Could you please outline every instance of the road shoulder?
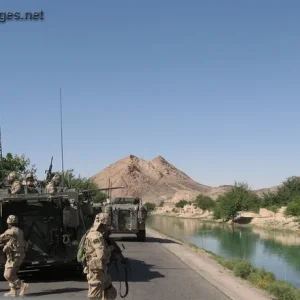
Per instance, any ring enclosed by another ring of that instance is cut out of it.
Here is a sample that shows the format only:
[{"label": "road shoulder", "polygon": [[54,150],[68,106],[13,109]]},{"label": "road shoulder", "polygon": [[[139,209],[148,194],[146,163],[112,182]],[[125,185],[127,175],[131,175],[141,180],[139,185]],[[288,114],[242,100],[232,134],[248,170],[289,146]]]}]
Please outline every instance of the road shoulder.
[{"label": "road shoulder", "polygon": [[273,299],[267,293],[252,286],[248,282],[233,275],[232,272],[224,268],[211,258],[202,250],[197,251],[192,249],[187,245],[161,233],[151,228],[147,227],[147,235],[156,238],[169,239],[178,243],[160,243],[160,245],[176,256],[189,267],[196,272],[205,280],[221,291],[230,298],[234,300],[262,300]]}]

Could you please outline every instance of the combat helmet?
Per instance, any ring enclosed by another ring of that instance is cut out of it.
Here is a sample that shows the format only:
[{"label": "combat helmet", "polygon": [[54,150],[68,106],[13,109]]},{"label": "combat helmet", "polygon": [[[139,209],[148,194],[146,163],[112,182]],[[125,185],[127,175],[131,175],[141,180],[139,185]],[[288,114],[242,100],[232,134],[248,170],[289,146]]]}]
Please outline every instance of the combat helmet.
[{"label": "combat helmet", "polygon": [[14,172],[10,172],[8,175],[7,180],[9,181],[13,181],[17,179],[17,173],[13,171]]},{"label": "combat helmet", "polygon": [[18,220],[17,216],[13,215],[9,215],[7,219],[7,224],[11,224],[10,225],[14,224],[18,224]]},{"label": "combat helmet", "polygon": [[51,180],[53,182],[57,184],[59,184],[61,179],[60,174],[59,173],[55,173]]},{"label": "combat helmet", "polygon": [[33,174],[30,172],[26,174],[25,179],[28,179],[33,178]]},{"label": "combat helmet", "polygon": [[107,225],[109,226],[111,223],[109,214],[105,213],[100,213],[96,215],[93,226],[95,228],[102,224]]}]

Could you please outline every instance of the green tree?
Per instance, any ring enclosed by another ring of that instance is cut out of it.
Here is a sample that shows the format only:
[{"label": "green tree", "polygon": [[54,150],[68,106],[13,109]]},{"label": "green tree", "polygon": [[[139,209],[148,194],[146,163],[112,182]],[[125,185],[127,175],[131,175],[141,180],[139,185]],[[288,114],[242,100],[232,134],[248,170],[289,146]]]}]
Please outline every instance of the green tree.
[{"label": "green tree", "polygon": [[[66,181],[68,188],[79,190],[98,189],[99,189],[98,185],[91,180],[90,178],[82,177],[79,175],[77,178],[74,174],[74,169],[70,169],[64,172],[64,180]],[[90,193],[94,194],[93,195],[93,200],[95,203],[102,202],[108,197],[107,194],[101,191],[94,191]]]},{"label": "green tree", "polygon": [[213,199],[209,197],[202,194],[198,195],[195,201],[196,205],[203,210],[207,210],[210,211],[214,208],[216,204]]},{"label": "green tree", "polygon": [[[2,159],[2,171],[4,172],[0,172],[0,180],[2,181],[6,180],[7,177],[9,173],[15,171],[19,176],[23,176],[28,172],[32,172],[34,176],[35,175],[37,170],[35,165],[31,165],[31,162],[29,158],[25,157],[25,155],[24,154],[20,156],[15,154],[14,156],[12,153],[7,153]],[[3,173],[3,178],[2,176]]]},{"label": "green tree", "polygon": [[275,192],[269,192],[264,194],[263,197],[263,203],[264,207],[275,206],[279,207],[288,205],[288,204],[296,198],[300,196],[300,177],[294,176],[287,178],[283,183],[281,187]]},{"label": "green tree", "polygon": [[144,205],[148,212],[150,212],[154,210],[156,206],[154,203],[146,202]]},{"label": "green tree", "polygon": [[284,213],[286,217],[287,216],[300,216],[300,196],[296,197],[294,197],[292,201],[288,203],[287,207]]},{"label": "green tree", "polygon": [[227,221],[231,219],[232,220],[237,216],[239,211],[258,211],[260,206],[260,200],[256,194],[249,188],[248,184],[244,183],[235,183],[234,186],[218,199],[219,204],[219,213],[223,219]]},{"label": "green tree", "polygon": [[181,200],[175,204],[175,207],[180,208],[182,208],[186,205],[191,203],[185,200]]}]

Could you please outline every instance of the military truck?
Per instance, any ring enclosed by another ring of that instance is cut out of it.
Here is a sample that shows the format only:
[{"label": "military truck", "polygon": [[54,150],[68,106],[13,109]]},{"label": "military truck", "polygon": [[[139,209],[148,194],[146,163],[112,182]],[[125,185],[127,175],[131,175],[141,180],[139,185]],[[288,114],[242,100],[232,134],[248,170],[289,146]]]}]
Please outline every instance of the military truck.
[{"label": "military truck", "polygon": [[[67,267],[75,266],[80,268],[81,266],[77,261],[77,255],[78,245],[83,235],[89,227],[93,224],[94,218],[94,214],[91,200],[86,197],[86,191],[79,192],[74,189],[68,189],[57,193],[53,195],[45,193],[40,190],[34,194],[27,193],[23,194],[13,195],[9,194],[7,187],[0,189],[0,233],[3,233],[7,228],[6,218],[12,214],[16,215],[19,219],[19,225],[23,230],[28,244],[28,248],[24,262],[21,267],[21,271],[23,270],[41,269],[52,266]],[[4,269],[5,259],[4,254],[0,249],[0,269]],[[98,189],[102,191],[108,189]]]},{"label": "military truck", "polygon": [[136,234],[138,241],[145,241],[146,237],[146,227],[145,225],[147,216],[147,212],[146,208],[142,204],[142,199],[134,197],[127,197],[123,198],[119,197],[110,199],[102,208],[102,210],[110,214],[111,218],[111,233],[126,234],[131,233]]}]

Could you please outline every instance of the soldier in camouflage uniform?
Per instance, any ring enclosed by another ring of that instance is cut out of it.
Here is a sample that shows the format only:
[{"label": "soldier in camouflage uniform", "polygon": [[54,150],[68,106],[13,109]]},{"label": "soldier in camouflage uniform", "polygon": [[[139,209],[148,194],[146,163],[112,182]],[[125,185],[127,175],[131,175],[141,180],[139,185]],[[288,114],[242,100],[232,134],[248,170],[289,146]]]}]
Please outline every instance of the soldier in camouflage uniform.
[{"label": "soldier in camouflage uniform", "polygon": [[28,188],[28,192],[31,193],[37,193],[38,191],[36,189],[37,185],[37,181],[35,180],[34,179],[33,174],[30,172],[26,174],[25,180],[23,180],[22,184]]},{"label": "soldier in camouflage uniform", "polygon": [[8,182],[11,186],[9,190],[10,193],[13,194],[20,194],[24,193],[24,189],[22,184],[17,178],[17,176],[16,172],[11,172],[8,176],[7,180]]},{"label": "soldier in camouflage uniform", "polygon": [[7,260],[5,265],[4,278],[9,282],[10,291],[4,294],[5,297],[17,297],[17,290],[20,289],[19,296],[23,296],[28,288],[29,286],[28,284],[23,282],[18,279],[17,274],[25,256],[26,246],[26,242],[24,238],[24,234],[22,230],[18,226],[18,220],[16,216],[10,215],[7,220],[8,228],[4,233],[0,235],[0,243],[6,243],[3,249],[3,252],[6,253]]},{"label": "soldier in camouflage uniform", "polygon": [[87,272],[88,288],[88,298],[92,299],[107,300],[112,300],[116,299],[117,295],[117,291],[113,286],[110,277],[108,273],[108,265],[114,246],[109,246],[106,242],[103,235],[107,232],[110,221],[109,215],[105,213],[101,213],[95,216],[95,220],[93,225],[87,234],[84,245],[84,249],[86,258]]},{"label": "soldier in camouflage uniform", "polygon": [[57,191],[57,187],[59,186],[60,182],[60,176],[57,172],[51,179],[49,183],[46,186],[46,193],[55,194]]}]

